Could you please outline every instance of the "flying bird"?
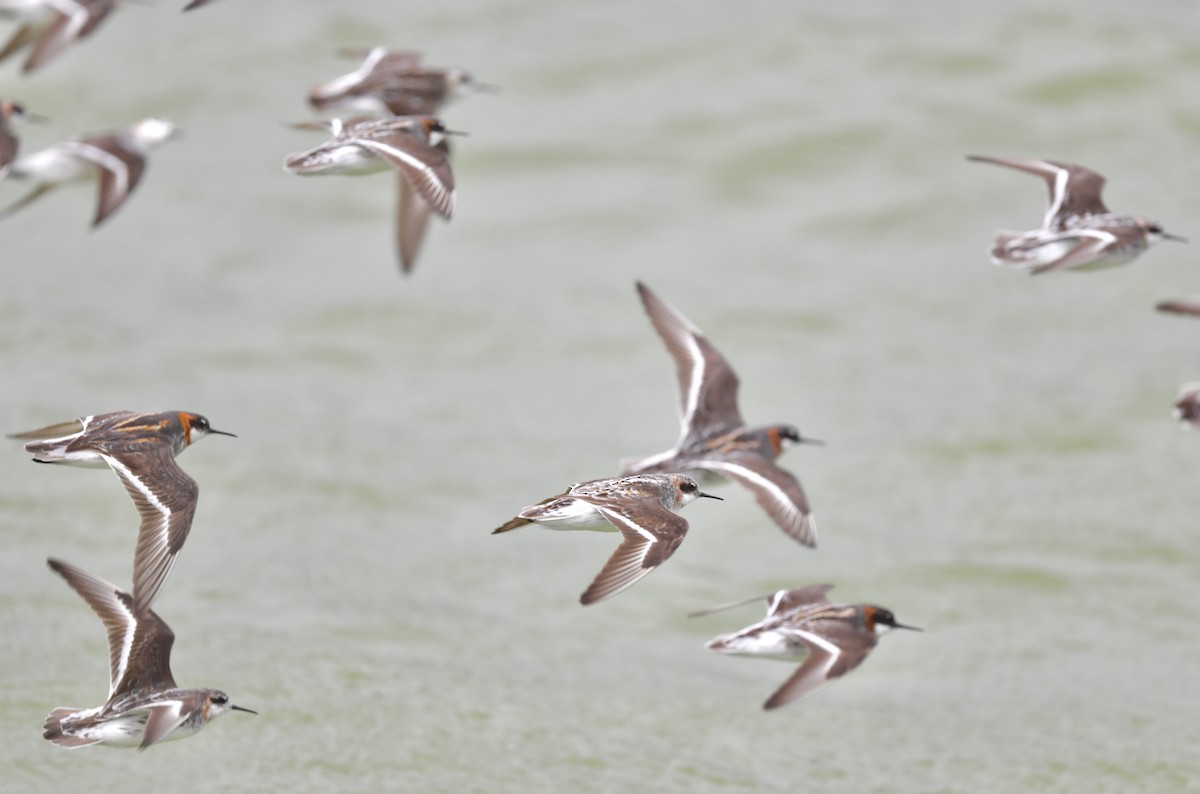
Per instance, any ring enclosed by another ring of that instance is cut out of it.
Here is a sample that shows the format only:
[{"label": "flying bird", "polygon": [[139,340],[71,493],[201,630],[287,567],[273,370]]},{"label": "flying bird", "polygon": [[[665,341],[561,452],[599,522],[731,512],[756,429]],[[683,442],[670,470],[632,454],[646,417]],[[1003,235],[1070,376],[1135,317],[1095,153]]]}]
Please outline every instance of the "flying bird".
[{"label": "flying bird", "polygon": [[334,120],[325,125],[333,135],[330,140],[305,152],[289,155],[284,162],[285,171],[306,176],[335,174],[362,175],[393,169],[396,174],[398,195],[395,224],[396,245],[402,272],[410,273],[424,238],[429,218],[433,213],[447,221],[452,217],[455,195],[454,179],[449,160],[449,145],[443,135],[452,134],[439,119],[430,116],[404,116],[384,119]]},{"label": "flying bird", "polygon": [[[921,630],[915,627],[898,623],[891,611],[875,605],[863,604],[848,605],[832,604],[825,597],[833,585],[821,584],[788,590],[781,590],[767,597],[768,611],[764,619],[735,633],[718,636],[705,645],[709,650],[725,654],[758,656],[792,662],[801,662],[800,666],[764,704],[764,709],[773,709],[808,696],[832,683],[861,664],[877,644],[879,635],[889,629]],[[692,614],[698,616],[749,603],[740,602]]]},{"label": "flying bird", "polygon": [[108,635],[110,670],[110,692],[104,706],[88,709],[61,707],[53,709],[45,720],[43,738],[61,747],[76,748],[97,744],[145,749],[158,742],[186,738],[229,710],[258,713],[233,704],[225,692],[214,689],[178,689],[170,669],[170,656],[175,634],[153,610],[137,608],[132,596],[99,577],[70,564],[52,558],[47,561],[50,568],[64,578],[100,618]]},{"label": "flying bird", "polygon": [[783,424],[749,427],[741,416],[737,402],[739,379],[727,360],[683,314],[666,303],[639,281],[636,286],[650,321],[676,364],[682,432],[674,448],[653,456],[623,461],[622,475],[657,472],[684,472],[697,478],[702,484],[731,478],[751,491],[759,504],[785,533],[806,546],[816,545],[816,523],[807,498],[797,478],[774,463],[788,443],[823,443],[815,439],[803,437],[794,425]]},{"label": "flying bird", "polygon": [[1091,270],[1123,264],[1135,258],[1161,238],[1186,242],[1185,238],[1165,232],[1159,223],[1139,215],[1124,215],[1110,212],[1100,199],[1105,180],[1102,175],[1081,166],[1036,159],[1006,158],[971,155],[968,160],[996,164],[1040,176],[1049,188],[1049,201],[1042,228],[1026,232],[1002,231],[997,233],[991,251],[992,263],[1030,270],[1034,275],[1055,270]]},{"label": "flying bird", "polygon": [[11,165],[10,176],[14,179],[30,180],[36,183],[32,190],[0,212],[0,218],[6,218],[58,186],[79,181],[96,181],[98,185],[97,209],[92,224],[93,229],[106,219],[120,207],[139,183],[147,165],[149,151],[177,136],[177,130],[171,122],[161,118],[146,118],[123,130],[90,135],[49,147],[21,158]]}]

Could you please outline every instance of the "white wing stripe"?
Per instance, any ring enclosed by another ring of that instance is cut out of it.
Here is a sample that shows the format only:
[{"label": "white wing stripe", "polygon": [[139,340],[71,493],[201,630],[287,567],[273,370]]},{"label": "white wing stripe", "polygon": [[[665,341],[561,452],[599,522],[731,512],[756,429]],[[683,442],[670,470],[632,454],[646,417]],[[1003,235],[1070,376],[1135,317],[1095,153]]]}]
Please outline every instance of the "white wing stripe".
[{"label": "white wing stripe", "polygon": [[164,527],[171,514],[170,508],[161,501],[155,493],[151,490],[122,463],[112,455],[102,454],[102,456],[108,464],[122,479],[131,484],[144,495],[148,502],[163,515]]},{"label": "white wing stripe", "polygon": [[[618,528],[625,527],[631,528],[641,535],[646,538],[649,544],[653,544],[659,541],[659,538],[649,531],[632,521],[625,515],[610,508],[599,505],[594,505],[596,509]],[[644,559],[651,545],[647,545],[640,556]]]},{"label": "white wing stripe", "polygon": [[98,147],[86,143],[76,142],[71,145],[77,155],[93,163],[112,174],[116,182],[118,195],[123,195],[128,192],[129,174],[127,164],[116,156]]},{"label": "white wing stripe", "polygon": [[430,188],[435,198],[433,203],[440,212],[448,215],[452,212],[453,204],[452,197],[437,177],[432,168],[424,162],[405,151],[369,138],[352,138],[353,142],[366,149],[386,152],[391,156],[403,161],[421,173],[423,180]]},{"label": "white wing stripe", "polygon": [[832,666],[834,661],[842,654],[842,650],[835,644],[817,634],[798,628],[782,628],[780,630],[789,631],[801,637],[808,642],[819,647],[828,653],[831,658],[830,663],[826,665],[826,671]]},{"label": "white wing stripe", "polygon": [[114,605],[127,615],[127,619],[120,652],[119,660],[110,682],[109,699],[115,694],[116,688],[127,672],[128,664],[137,627],[136,616],[118,599],[114,598]]},{"label": "white wing stripe", "polygon": [[698,407],[700,395],[704,382],[706,361],[693,333],[688,333],[686,346],[691,356],[693,366],[692,377],[686,397],[686,402],[681,420],[683,437],[686,437]]},{"label": "white wing stripe", "polygon": [[694,467],[726,471],[753,482],[768,492],[792,514],[796,514],[800,512],[792,502],[787,493],[775,483],[762,475],[746,467],[720,460],[707,459],[695,462]]},{"label": "white wing stripe", "polygon": [[1064,168],[1056,168],[1057,172],[1055,176],[1054,191],[1054,195],[1046,214],[1043,224],[1043,228],[1050,228],[1053,221],[1057,215],[1061,208],[1066,196],[1069,171]]}]

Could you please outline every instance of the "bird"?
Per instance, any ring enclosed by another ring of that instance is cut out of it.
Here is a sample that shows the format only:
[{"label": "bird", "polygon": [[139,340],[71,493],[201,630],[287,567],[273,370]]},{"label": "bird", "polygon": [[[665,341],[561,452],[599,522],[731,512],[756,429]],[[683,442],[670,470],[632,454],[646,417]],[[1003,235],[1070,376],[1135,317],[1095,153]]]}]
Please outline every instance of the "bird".
[{"label": "bird", "polygon": [[[1179,387],[1173,410],[1174,417],[1186,427],[1200,428],[1200,382],[1186,382]],[[1163,300],[1157,303],[1155,308],[1162,312],[1196,317],[1200,315],[1200,296],[1191,296],[1183,298]]]},{"label": "bird", "polygon": [[1200,316],[1200,296],[1189,296],[1191,297],[1164,300],[1157,303],[1155,308],[1159,311],[1167,313],[1195,316]]},{"label": "bird", "polygon": [[350,55],[363,58],[363,62],[355,71],[318,84],[310,90],[308,98],[310,105],[319,112],[362,113],[378,116],[399,115],[437,115],[445,104],[456,97],[475,92],[494,92],[497,87],[475,80],[470,73],[461,68],[433,69],[423,66],[421,56],[414,52],[391,52],[381,46],[365,51],[347,51]]},{"label": "bird", "polygon": [[816,546],[816,521],[806,496],[797,478],[774,463],[787,443],[822,444],[819,440],[803,436],[795,426],[787,424],[748,427],[737,406],[739,380],[731,365],[690,321],[639,281],[635,285],[651,322],[675,363],[680,399],[681,434],[674,448],[645,458],[622,460],[621,475],[657,472],[684,472],[697,478],[702,484],[731,478],[751,491],[759,504],[785,533],[806,546]]},{"label": "bird", "polygon": [[207,418],[197,414],[179,411],[144,414],[120,411],[82,418],[9,436],[27,442],[24,446],[36,462],[95,468],[109,467],[117,474],[137,509],[141,519],[134,560],[133,599],[138,612],[147,610],[165,581],[190,530],[198,499],[198,484],[176,464],[175,455],[205,435],[235,435],[212,428]]},{"label": "bird", "polygon": [[533,523],[557,530],[619,531],[623,537],[621,544],[579,599],[586,606],[608,598],[630,586],[660,565],[675,552],[687,532],[688,522],[675,513],[697,498],[721,499],[703,492],[693,478],[679,474],[649,474],[576,483],[560,494],[523,508],[516,517],[494,530],[492,534],[502,533]]},{"label": "bird", "polygon": [[1081,166],[1045,160],[969,155],[967,160],[997,164],[1043,177],[1049,189],[1049,202],[1042,228],[1026,232],[1001,231],[997,233],[990,254],[994,264],[1030,270],[1033,275],[1056,270],[1090,270],[1119,265],[1131,261],[1160,239],[1186,242],[1186,238],[1165,232],[1159,223],[1142,216],[1111,213],[1100,199],[1105,177]]},{"label": "bird", "polygon": [[4,178],[17,155],[19,148],[19,142],[13,130],[12,122],[17,120],[28,121],[44,121],[43,117],[28,112],[24,106],[11,99],[0,98],[0,179]]},{"label": "bird", "polygon": [[[435,117],[417,115],[381,119],[359,118],[345,120],[335,119],[324,125],[334,136],[324,143],[307,151],[287,156],[284,163],[285,171],[306,176],[331,174],[364,175],[392,168],[397,172],[396,244],[402,272],[406,274],[412,271],[431,213],[449,221],[453,213],[455,194],[454,179],[449,160],[449,146],[444,135],[457,133],[446,129],[441,121]],[[310,127],[315,125],[307,123],[297,126]]]},{"label": "bird", "polygon": [[[767,597],[768,611],[764,619],[735,633],[718,636],[705,645],[710,650],[725,654],[757,656],[801,663],[800,667],[765,702],[763,708],[770,710],[811,695],[860,665],[875,647],[881,632],[890,629],[922,630],[916,627],[898,623],[890,610],[871,604],[844,605],[827,602],[826,595],[833,585],[820,584],[787,590],[780,590]],[[698,616],[749,603],[744,601],[694,613]]]},{"label": "bird", "polygon": [[59,185],[77,181],[98,180],[98,201],[92,227],[96,227],[118,209],[137,186],[146,167],[149,151],[177,136],[177,130],[171,122],[162,118],[146,118],[123,130],[94,134],[58,144],[22,157],[11,165],[10,177],[33,180],[37,184],[30,192],[0,212],[0,218],[8,217]]},{"label": "bird", "polygon": [[1181,385],[1178,392],[1174,406],[1174,417],[1185,426],[1200,428],[1200,382],[1189,382]]},{"label": "bird", "polygon": [[118,0],[0,0],[0,16],[18,19],[19,27],[0,51],[0,62],[29,46],[30,52],[22,67],[24,73],[32,72],[78,41],[91,34],[117,8]]},{"label": "bird", "polygon": [[225,692],[215,689],[182,689],[177,686],[170,669],[170,655],[175,636],[169,626],[152,610],[138,608],[132,596],[100,577],[68,563],[50,557],[47,564],[75,590],[100,618],[108,637],[110,668],[110,690],[104,706],[88,709],[57,707],[45,719],[43,738],[67,749],[99,744],[144,750],[158,742],[189,737],[223,714],[233,710],[256,714],[253,710],[233,704]]}]

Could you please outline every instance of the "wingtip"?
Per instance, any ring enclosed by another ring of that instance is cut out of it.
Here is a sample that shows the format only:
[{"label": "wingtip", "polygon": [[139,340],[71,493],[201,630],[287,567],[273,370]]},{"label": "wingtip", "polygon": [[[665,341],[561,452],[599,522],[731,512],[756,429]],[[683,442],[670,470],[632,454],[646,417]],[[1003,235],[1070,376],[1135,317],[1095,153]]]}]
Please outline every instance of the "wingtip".
[{"label": "wingtip", "polygon": [[606,600],[622,592],[635,584],[654,569],[643,567],[639,564],[634,564],[627,560],[613,569],[613,559],[619,559],[618,555],[627,554],[629,550],[619,547],[610,560],[579,598],[580,604],[586,606]]},{"label": "wingtip", "polygon": [[644,574],[633,577],[631,581],[619,582],[606,581],[602,583],[594,582],[579,596],[579,603],[583,606],[587,606],[604,601],[618,594],[634,584]]},{"label": "wingtip", "polygon": [[815,517],[813,513],[810,512],[802,517],[800,521],[792,531],[785,530],[787,534],[806,547],[813,548],[817,548],[817,527]]},{"label": "wingtip", "polygon": [[[707,616],[731,609],[751,604],[765,599],[770,599],[772,594],[754,596],[749,598],[716,606],[694,611],[687,614],[687,618],[693,618]],[[711,642],[707,647],[714,649]]]}]

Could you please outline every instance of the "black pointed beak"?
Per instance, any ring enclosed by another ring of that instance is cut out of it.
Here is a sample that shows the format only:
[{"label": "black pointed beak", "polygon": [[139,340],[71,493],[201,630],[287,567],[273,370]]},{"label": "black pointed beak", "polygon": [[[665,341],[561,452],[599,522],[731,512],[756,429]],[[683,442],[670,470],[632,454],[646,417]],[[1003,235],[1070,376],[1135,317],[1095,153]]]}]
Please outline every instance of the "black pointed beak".
[{"label": "black pointed beak", "polygon": [[826,442],[822,440],[809,437],[800,437],[797,443],[804,443],[823,446],[826,445]]},{"label": "black pointed beak", "polygon": [[231,705],[231,710],[241,711],[252,714],[258,715],[258,712],[247,708],[236,705]]},{"label": "black pointed beak", "polygon": [[1171,234],[1166,232],[1162,232],[1161,235],[1163,239],[1171,240],[1184,243],[1188,242],[1187,238],[1177,235]]},{"label": "black pointed beak", "polygon": [[910,630],[919,632],[923,632],[923,629],[918,627],[903,624],[895,623],[892,628]]},{"label": "black pointed beak", "polygon": [[721,497],[705,493],[706,492],[699,492],[697,495],[698,498],[707,498],[719,500],[723,501],[723,498]]},{"label": "black pointed beak", "polygon": [[210,429],[209,434],[225,435],[231,437],[237,437],[235,434],[224,431],[214,429]]}]

